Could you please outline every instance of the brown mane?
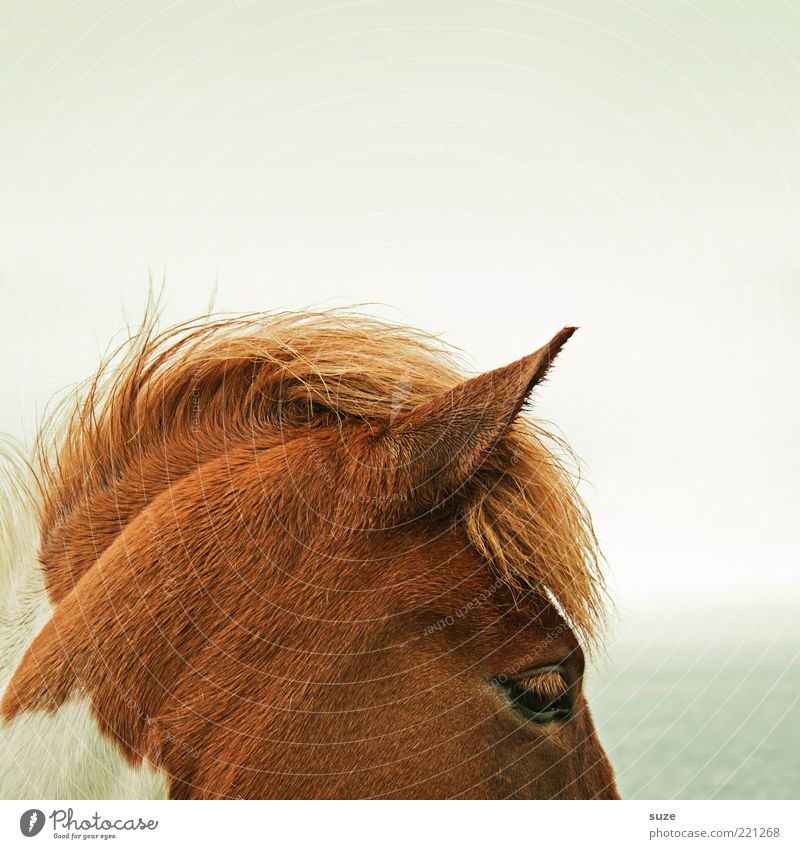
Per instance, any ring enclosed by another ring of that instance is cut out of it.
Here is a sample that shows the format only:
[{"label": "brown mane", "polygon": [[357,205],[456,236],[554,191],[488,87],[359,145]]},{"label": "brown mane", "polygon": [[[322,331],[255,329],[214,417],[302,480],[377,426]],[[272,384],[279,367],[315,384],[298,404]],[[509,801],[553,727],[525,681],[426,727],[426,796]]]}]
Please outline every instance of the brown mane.
[{"label": "brown mane", "polygon": [[[49,593],[56,602],[69,592],[85,570],[152,499],[194,469],[232,449],[252,445],[264,429],[316,416],[375,421],[410,410],[458,384],[464,377],[455,355],[437,338],[400,326],[343,311],[308,313],[282,313],[200,319],[159,332],[152,311],[136,334],[107,360],[78,401],[69,402],[64,426],[44,428],[39,436],[42,550]],[[598,550],[590,518],[561,459],[563,444],[535,421],[522,417],[515,422],[473,480],[471,492],[457,516],[474,548],[512,588],[549,593],[588,647],[597,639],[603,611],[603,583],[598,567]],[[87,553],[65,569],[49,567],[54,552],[88,525]]]}]

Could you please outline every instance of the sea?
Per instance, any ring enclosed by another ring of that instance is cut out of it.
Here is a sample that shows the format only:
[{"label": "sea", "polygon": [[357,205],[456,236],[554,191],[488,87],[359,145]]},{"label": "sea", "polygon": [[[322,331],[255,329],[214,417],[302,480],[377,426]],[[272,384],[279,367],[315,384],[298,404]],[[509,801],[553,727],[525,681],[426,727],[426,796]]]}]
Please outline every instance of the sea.
[{"label": "sea", "polygon": [[622,798],[636,799],[800,799],[800,652],[794,643],[783,643],[744,649],[741,644],[717,645],[709,652],[698,646],[696,652],[672,651],[669,645],[654,646],[605,659],[587,676],[586,691],[600,739],[614,767]]}]

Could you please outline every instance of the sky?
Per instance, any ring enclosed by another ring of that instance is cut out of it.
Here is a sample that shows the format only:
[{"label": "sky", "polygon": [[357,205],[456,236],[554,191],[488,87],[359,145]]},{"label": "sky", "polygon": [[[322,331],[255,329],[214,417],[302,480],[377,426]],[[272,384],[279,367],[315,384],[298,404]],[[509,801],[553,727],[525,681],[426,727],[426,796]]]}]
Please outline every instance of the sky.
[{"label": "sky", "polygon": [[783,2],[636,3],[422,2],[106,2],[79,0],[69,5],[11,0],[0,26],[0,351],[3,363],[0,431],[28,440],[50,397],[90,375],[110,342],[141,316],[149,275],[164,284],[165,323],[204,313],[214,291],[217,310],[233,311],[369,304],[365,310],[435,332],[464,351],[475,371],[498,367],[536,349],[564,325],[579,325],[548,383],[537,392],[535,413],[557,425],[583,460],[581,491],[593,512],[616,605],[611,634],[631,651],[647,643],[681,643],[687,652],[716,641],[755,646],[798,634],[792,618],[800,593],[797,546],[800,404],[798,397],[800,114],[800,12]]}]

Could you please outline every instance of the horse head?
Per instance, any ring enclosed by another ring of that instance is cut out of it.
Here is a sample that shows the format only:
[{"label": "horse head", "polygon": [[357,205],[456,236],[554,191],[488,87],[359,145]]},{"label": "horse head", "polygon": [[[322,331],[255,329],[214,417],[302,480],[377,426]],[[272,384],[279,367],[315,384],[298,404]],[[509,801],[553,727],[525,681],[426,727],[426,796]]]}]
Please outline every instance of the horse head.
[{"label": "horse head", "polygon": [[1,708],[7,723],[30,711],[57,711],[72,700],[85,700],[102,732],[134,768],[144,763],[165,775],[172,797],[452,797],[615,798],[614,775],[594,730],[583,690],[584,652],[596,638],[604,600],[595,540],[588,515],[543,428],[521,412],[573,330],[564,328],[547,345],[510,365],[467,380],[435,340],[399,327],[351,315],[254,316],[187,325],[159,335],[147,327],[122,359],[105,367],[56,436],[41,439],[40,561],[53,614],[30,645],[5,692]]}]

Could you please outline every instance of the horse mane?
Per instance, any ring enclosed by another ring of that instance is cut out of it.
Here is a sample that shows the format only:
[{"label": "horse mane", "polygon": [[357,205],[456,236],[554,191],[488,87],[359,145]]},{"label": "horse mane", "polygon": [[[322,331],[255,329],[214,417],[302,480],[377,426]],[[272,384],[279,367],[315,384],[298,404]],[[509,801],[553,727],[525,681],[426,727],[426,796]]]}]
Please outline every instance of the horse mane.
[{"label": "horse mane", "polygon": [[[42,549],[46,549],[81,508],[128,478],[141,484],[146,474],[143,457],[170,467],[157,487],[167,488],[175,478],[235,447],[247,447],[264,431],[308,420],[310,413],[369,422],[409,410],[456,386],[466,376],[455,352],[436,337],[400,325],[345,311],[260,313],[243,316],[209,316],[159,331],[156,309],[149,307],[140,329],[104,361],[94,378],[68,399],[40,430],[37,441]],[[605,599],[598,547],[590,517],[564,461],[570,449],[541,424],[525,415],[518,418],[478,472],[456,516],[473,547],[496,573],[515,590],[548,594],[588,649],[599,639]]]}]

